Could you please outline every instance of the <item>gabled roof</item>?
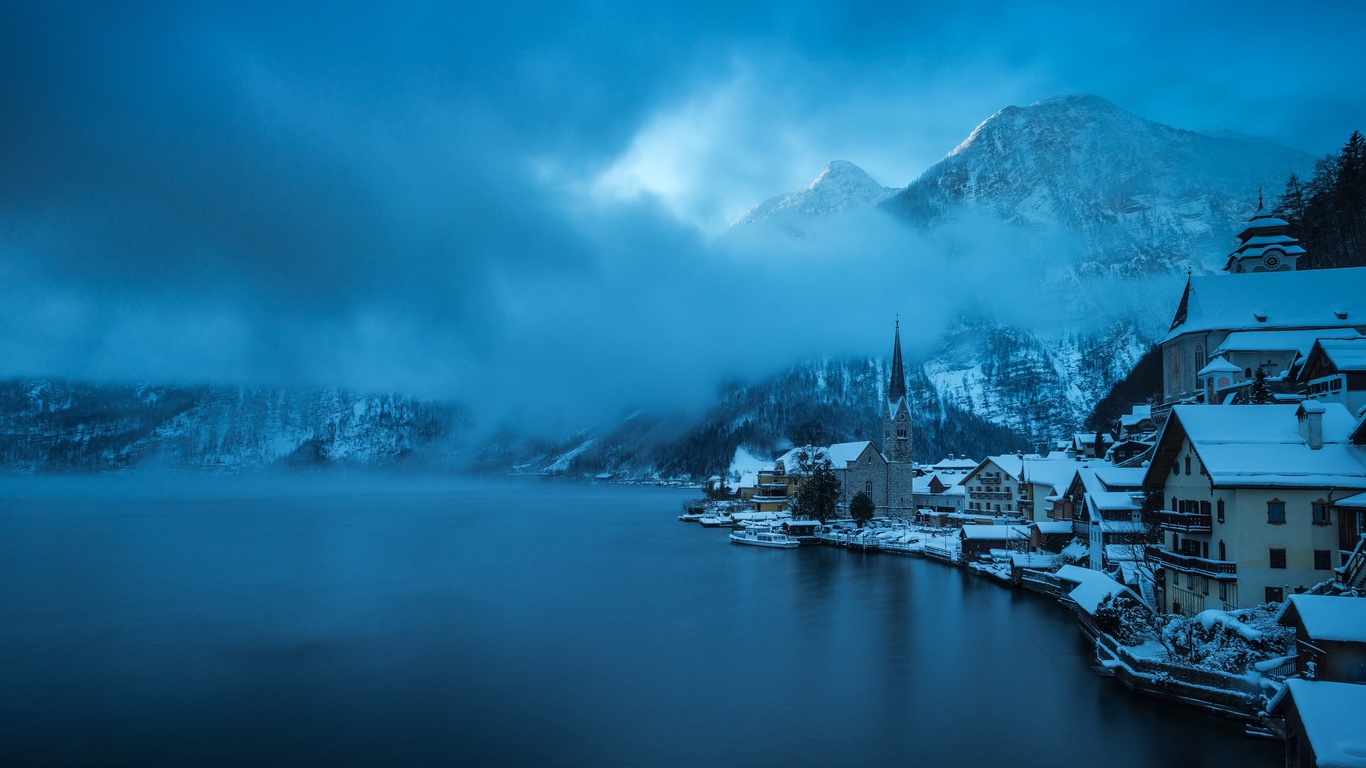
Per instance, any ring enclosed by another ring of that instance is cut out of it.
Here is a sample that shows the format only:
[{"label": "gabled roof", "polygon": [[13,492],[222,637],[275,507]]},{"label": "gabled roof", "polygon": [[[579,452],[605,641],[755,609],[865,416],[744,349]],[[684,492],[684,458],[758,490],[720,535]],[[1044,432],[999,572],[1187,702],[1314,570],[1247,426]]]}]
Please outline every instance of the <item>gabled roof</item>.
[{"label": "gabled roof", "polygon": [[1107,491],[1141,490],[1146,468],[1140,467],[1120,467],[1106,464],[1094,468],[1094,474]]},{"label": "gabled roof", "polygon": [[1022,463],[1022,481],[1050,486],[1058,493],[1065,492],[1080,469],[1084,466],[1083,462],[1072,459],[1025,459]]},{"label": "gabled roof", "polygon": [[997,540],[1024,539],[1029,537],[1028,527],[1024,525],[964,525],[961,529],[961,535],[964,539],[987,540]]},{"label": "gabled roof", "polygon": [[1366,598],[1323,595],[1295,594],[1291,596],[1279,619],[1282,624],[1288,624],[1286,617],[1297,614],[1311,640],[1366,643]]},{"label": "gabled roof", "polygon": [[996,456],[989,456],[978,464],[974,468],[961,482],[965,482],[979,473],[990,464],[995,464],[1005,474],[1015,480],[1020,480],[1024,460],[1018,456],[1007,454]]},{"label": "gabled roof", "polygon": [[1185,405],[1173,407],[1145,478],[1145,484],[1165,484],[1165,474],[1170,472],[1183,439],[1189,439],[1214,487],[1267,487],[1366,488],[1366,452],[1346,441],[1355,424],[1344,406],[1335,402],[1324,404],[1321,449],[1311,449],[1299,432],[1298,405]]},{"label": "gabled roof", "polygon": [[[873,445],[868,441],[853,442],[836,444],[826,447],[820,446],[816,447],[808,446],[796,447],[791,449],[774,461],[775,465],[781,462],[787,474],[794,474],[799,471],[797,455],[803,451],[814,450],[818,461],[822,458],[829,458],[833,469],[840,470],[847,469],[848,464],[858,458]],[[875,453],[877,448],[871,448]]]},{"label": "gabled roof", "polygon": [[1334,682],[1312,681],[1293,678],[1287,680],[1284,689],[1270,703],[1268,710],[1271,715],[1284,715],[1288,701],[1292,700],[1318,764],[1326,768],[1366,768],[1366,729],[1362,729],[1362,713],[1366,711],[1366,685]]},{"label": "gabled roof", "polygon": [[1176,319],[1163,341],[1168,341],[1186,333],[1211,330],[1248,330],[1314,328],[1343,328],[1366,324],[1366,267],[1333,269],[1227,275],[1190,276]]},{"label": "gabled roof", "polygon": [[1243,372],[1243,369],[1238,366],[1231,363],[1221,355],[1216,357],[1198,371],[1197,376],[1206,376],[1222,372],[1238,374]]},{"label": "gabled roof", "polygon": [[1129,414],[1125,414],[1120,417],[1120,423],[1122,427],[1126,428],[1134,426],[1145,420],[1151,420],[1152,416],[1151,411],[1153,406],[1149,405],[1134,405]]},{"label": "gabled roof", "polygon": [[1300,355],[1307,355],[1316,341],[1323,338],[1343,339],[1364,338],[1354,327],[1341,328],[1296,330],[1236,331],[1229,334],[1210,354],[1219,355],[1235,352],[1295,352]]},{"label": "gabled roof", "polygon": [[1321,355],[1326,358],[1339,373],[1366,371],[1366,338],[1356,338],[1354,339],[1321,339],[1317,341],[1309,355],[1312,360],[1306,361],[1306,371],[1310,368],[1309,362]]}]

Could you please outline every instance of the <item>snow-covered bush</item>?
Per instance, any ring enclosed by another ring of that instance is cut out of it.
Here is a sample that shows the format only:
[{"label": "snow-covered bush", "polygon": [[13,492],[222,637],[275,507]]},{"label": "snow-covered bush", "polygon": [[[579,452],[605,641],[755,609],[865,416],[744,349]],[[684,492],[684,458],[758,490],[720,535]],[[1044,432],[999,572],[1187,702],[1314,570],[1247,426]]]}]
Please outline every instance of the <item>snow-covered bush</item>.
[{"label": "snow-covered bush", "polygon": [[1094,614],[1094,622],[1097,628],[1113,637],[1122,644],[1128,646],[1138,645],[1153,636],[1149,618],[1150,614],[1147,608],[1125,593],[1107,595],[1098,606]]},{"label": "snow-covered bush", "polygon": [[1234,611],[1206,610],[1193,617],[1172,616],[1162,630],[1162,642],[1169,650],[1173,661],[1236,674],[1244,673],[1254,663],[1284,655],[1290,641],[1290,630],[1275,623],[1280,604],[1268,603],[1253,608]]}]

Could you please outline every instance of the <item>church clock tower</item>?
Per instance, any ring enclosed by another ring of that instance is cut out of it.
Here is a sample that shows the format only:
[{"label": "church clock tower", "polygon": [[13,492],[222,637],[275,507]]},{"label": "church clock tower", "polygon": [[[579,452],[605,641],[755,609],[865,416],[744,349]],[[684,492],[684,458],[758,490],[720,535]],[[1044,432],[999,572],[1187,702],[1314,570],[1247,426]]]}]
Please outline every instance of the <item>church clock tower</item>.
[{"label": "church clock tower", "polygon": [[912,433],[912,425],[903,367],[898,317],[896,324],[891,372],[886,401],[883,408],[884,433],[883,438],[883,454],[889,463],[910,463],[912,459],[911,437]]}]

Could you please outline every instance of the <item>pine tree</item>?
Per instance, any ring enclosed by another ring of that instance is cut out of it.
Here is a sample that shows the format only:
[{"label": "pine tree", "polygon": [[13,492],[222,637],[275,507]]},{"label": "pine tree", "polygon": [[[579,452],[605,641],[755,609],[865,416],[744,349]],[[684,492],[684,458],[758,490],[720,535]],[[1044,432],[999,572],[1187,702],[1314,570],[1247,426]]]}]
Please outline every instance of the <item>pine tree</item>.
[{"label": "pine tree", "polygon": [[1266,365],[1258,365],[1255,370],[1253,383],[1250,389],[1249,396],[1250,403],[1256,405],[1269,404],[1272,400],[1267,381]]},{"label": "pine tree", "polygon": [[872,498],[866,491],[860,491],[850,500],[850,515],[857,523],[861,527],[873,518],[876,508],[875,503]]}]

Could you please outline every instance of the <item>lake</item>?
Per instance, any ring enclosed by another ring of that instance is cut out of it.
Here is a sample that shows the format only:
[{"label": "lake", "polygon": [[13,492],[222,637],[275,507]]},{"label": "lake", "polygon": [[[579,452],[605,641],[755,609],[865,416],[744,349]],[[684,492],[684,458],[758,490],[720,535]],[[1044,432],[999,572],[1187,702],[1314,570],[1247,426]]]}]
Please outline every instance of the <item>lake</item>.
[{"label": "lake", "polygon": [[1092,657],[1071,613],[1056,603],[935,562],[817,547],[781,551],[729,545],[725,531],[676,522],[679,503],[697,492],[654,488],[387,478],[211,479],[173,477],[6,481],[0,488],[0,763],[7,765],[744,765],[1275,766],[1281,761],[1280,745],[1247,740],[1229,720],[1133,695],[1091,671]]}]

